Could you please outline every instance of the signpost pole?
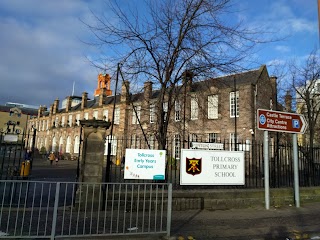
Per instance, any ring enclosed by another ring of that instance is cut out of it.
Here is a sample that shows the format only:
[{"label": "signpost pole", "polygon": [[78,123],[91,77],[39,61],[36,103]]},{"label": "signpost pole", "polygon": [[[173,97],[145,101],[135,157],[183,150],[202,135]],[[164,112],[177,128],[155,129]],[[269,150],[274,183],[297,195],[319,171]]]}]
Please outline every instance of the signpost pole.
[{"label": "signpost pole", "polygon": [[299,173],[298,160],[298,156],[297,139],[297,134],[293,134],[293,156],[294,174],[294,187],[295,199],[295,203],[296,207],[300,208],[300,204],[299,187]]},{"label": "signpost pole", "polygon": [[264,174],[265,192],[265,206],[267,210],[270,208],[270,200],[269,183],[269,150],[268,135],[268,131],[264,131]]}]

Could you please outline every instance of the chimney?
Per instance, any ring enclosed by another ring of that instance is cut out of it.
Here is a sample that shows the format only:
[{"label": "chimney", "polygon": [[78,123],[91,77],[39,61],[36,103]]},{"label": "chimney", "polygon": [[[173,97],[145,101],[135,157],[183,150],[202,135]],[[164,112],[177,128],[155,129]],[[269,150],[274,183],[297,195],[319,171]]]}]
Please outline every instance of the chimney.
[{"label": "chimney", "polygon": [[87,92],[83,92],[82,94],[81,109],[82,110],[87,107],[87,103],[88,97],[87,98],[88,93]]},{"label": "chimney", "polygon": [[144,83],[144,99],[145,101],[149,101],[151,99],[152,95],[152,84],[154,84],[150,81],[148,81]]},{"label": "chimney", "polygon": [[45,105],[41,106],[41,104],[38,110],[38,118],[43,116],[45,111],[47,110],[46,106]]},{"label": "chimney", "polygon": [[287,112],[292,112],[292,97],[289,91],[288,90],[285,96],[285,107]]},{"label": "chimney", "polygon": [[42,115],[42,106],[41,104],[38,110],[38,117],[39,119]]},{"label": "chimney", "polygon": [[54,101],[53,108],[53,114],[56,114],[58,112],[59,104],[59,99],[58,98]]},{"label": "chimney", "polygon": [[53,113],[53,105],[50,105],[50,110],[49,115],[50,117]]},{"label": "chimney", "polygon": [[191,91],[191,87],[193,78],[193,74],[192,72],[187,70],[187,72],[186,70],[183,74],[183,83],[186,87],[186,92],[190,92]]},{"label": "chimney", "polygon": [[129,100],[130,85],[129,81],[123,81],[122,87],[121,90],[121,102],[128,102]]},{"label": "chimney", "polygon": [[106,94],[103,92],[101,92],[99,96],[99,106],[103,106],[104,103],[105,105],[106,98]]},{"label": "chimney", "polygon": [[72,98],[73,97],[69,96],[67,98],[66,108],[66,112],[69,112],[71,110],[72,102]]}]

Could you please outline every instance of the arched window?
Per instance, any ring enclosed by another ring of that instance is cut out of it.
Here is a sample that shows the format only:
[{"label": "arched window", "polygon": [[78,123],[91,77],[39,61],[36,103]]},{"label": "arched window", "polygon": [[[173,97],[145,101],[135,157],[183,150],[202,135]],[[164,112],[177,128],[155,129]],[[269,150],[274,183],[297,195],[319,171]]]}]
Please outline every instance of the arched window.
[{"label": "arched window", "polygon": [[63,143],[63,139],[64,138],[60,137],[59,144],[59,153],[62,153]]},{"label": "arched window", "polygon": [[53,137],[52,142],[52,151],[55,152],[57,147],[56,137]]},{"label": "arched window", "polygon": [[66,149],[66,153],[70,153],[71,145],[71,139],[69,135],[67,138]]},{"label": "arched window", "polygon": [[72,152],[76,153],[79,153],[79,147],[80,141],[79,136],[75,136],[74,143],[74,151]]}]

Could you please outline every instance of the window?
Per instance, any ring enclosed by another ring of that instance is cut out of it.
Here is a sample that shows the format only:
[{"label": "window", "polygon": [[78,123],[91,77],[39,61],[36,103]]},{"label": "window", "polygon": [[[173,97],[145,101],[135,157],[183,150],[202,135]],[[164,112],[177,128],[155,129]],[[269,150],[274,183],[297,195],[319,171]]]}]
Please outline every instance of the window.
[{"label": "window", "polygon": [[78,127],[80,124],[80,114],[78,114],[80,113],[76,114],[76,123]]},{"label": "window", "polygon": [[167,117],[168,107],[168,102],[164,102],[163,105],[164,118],[163,121],[165,122]]},{"label": "window", "polygon": [[176,101],[175,102],[175,121],[180,121],[181,119],[181,105],[179,100],[178,100]]},{"label": "window", "polygon": [[69,115],[68,118],[68,125],[71,126],[72,126],[72,115]]},{"label": "window", "polygon": [[191,135],[190,133],[190,141],[193,142],[197,142],[198,139],[196,134],[192,133]]},{"label": "window", "polygon": [[89,116],[89,114],[90,113],[86,112],[84,114],[84,119],[87,120],[88,120]]},{"label": "window", "polygon": [[141,110],[141,106],[137,105],[138,106],[133,106],[132,115],[132,124],[139,124]]},{"label": "window", "polygon": [[103,111],[103,119],[106,121],[108,121],[108,110],[106,109],[104,110]]},{"label": "window", "polygon": [[49,120],[48,118],[46,126],[46,130],[50,129],[49,128]]},{"label": "window", "polygon": [[155,149],[155,140],[154,135],[150,135],[149,138],[149,145],[151,150]]},{"label": "window", "polygon": [[220,142],[220,134],[218,133],[209,133],[208,136],[208,142],[215,143]]},{"label": "window", "polygon": [[191,120],[195,120],[198,119],[198,101],[197,97],[191,97]]},{"label": "window", "polygon": [[80,140],[79,136],[75,136],[74,143],[74,151],[73,152],[75,153],[79,153]]},{"label": "window", "polygon": [[99,120],[98,119],[98,110],[95,110],[93,113],[93,119]]},{"label": "window", "polygon": [[174,135],[174,144],[173,149],[174,147],[173,151],[174,149],[173,155],[175,156],[172,156],[176,159],[180,159],[180,136],[181,135],[178,134]]},{"label": "window", "polygon": [[67,138],[66,149],[66,153],[70,153],[71,147],[71,138],[69,135]]},{"label": "window", "polygon": [[59,144],[59,153],[62,153],[63,145],[63,141],[64,143],[63,138],[64,137],[60,137]]},{"label": "window", "polygon": [[231,150],[235,150],[237,149],[236,145],[237,147],[237,143],[239,143],[238,135],[236,140],[235,138],[235,133],[230,133],[229,148]]},{"label": "window", "polygon": [[62,116],[61,121],[61,126],[64,127],[65,123],[65,116]]},{"label": "window", "polygon": [[208,98],[208,119],[218,119],[218,95],[209,95]]},{"label": "window", "polygon": [[120,108],[118,107],[115,108],[114,117],[114,124],[119,124],[120,122]]},{"label": "window", "polygon": [[136,147],[136,135],[134,134],[132,135],[131,136],[131,143],[130,148],[135,149]]},{"label": "window", "polygon": [[150,123],[154,123],[155,121],[155,104],[151,104],[150,107]]},{"label": "window", "polygon": [[55,119],[55,127],[58,127],[59,125],[59,120],[57,116]]},{"label": "window", "polygon": [[57,150],[57,146],[56,137],[53,137],[52,142],[52,151],[55,152]]},{"label": "window", "polygon": [[111,155],[114,156],[116,155],[117,147],[117,141],[116,136],[112,136],[112,138],[111,140],[110,136],[111,138],[110,134],[109,136],[107,136],[105,143],[105,148],[104,155],[107,155],[108,153],[108,146],[109,140],[110,138],[111,148]]},{"label": "window", "polygon": [[236,117],[239,117],[239,91],[237,91],[236,94],[236,99],[235,96],[235,92],[230,92],[230,117],[235,117],[236,114]]}]

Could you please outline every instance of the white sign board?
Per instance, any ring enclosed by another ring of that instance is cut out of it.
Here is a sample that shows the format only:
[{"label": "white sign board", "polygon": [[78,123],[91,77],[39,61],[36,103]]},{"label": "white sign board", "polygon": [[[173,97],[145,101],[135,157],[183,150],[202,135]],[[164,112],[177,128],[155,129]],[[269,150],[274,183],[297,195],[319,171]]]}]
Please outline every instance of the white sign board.
[{"label": "white sign board", "polygon": [[7,134],[5,135],[3,140],[6,142],[17,142],[18,140],[18,135],[11,134]]},{"label": "white sign board", "polygon": [[223,150],[224,148],[224,147],[223,143],[208,143],[196,142],[192,142],[191,144],[191,148],[194,149],[204,149],[219,150]]},{"label": "white sign board", "polygon": [[245,171],[244,152],[240,151],[230,151],[208,150],[182,149],[181,152],[180,175],[180,184],[183,185],[245,185]]},{"label": "white sign board", "polygon": [[135,149],[126,149],[125,165],[124,174],[124,179],[142,179],[161,180],[165,180],[165,164],[166,150],[157,150]]}]

